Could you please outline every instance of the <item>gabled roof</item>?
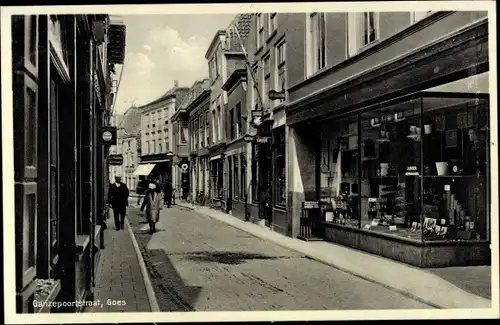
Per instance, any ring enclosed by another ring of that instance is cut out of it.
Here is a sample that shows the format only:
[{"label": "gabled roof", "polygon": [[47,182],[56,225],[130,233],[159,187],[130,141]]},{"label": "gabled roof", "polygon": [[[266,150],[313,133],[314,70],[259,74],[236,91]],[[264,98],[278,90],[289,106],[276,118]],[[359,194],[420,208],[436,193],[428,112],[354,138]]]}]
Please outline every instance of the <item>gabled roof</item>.
[{"label": "gabled roof", "polygon": [[191,88],[185,87],[174,87],[170,89],[164,94],[158,98],[146,104],[141,106],[140,109],[145,109],[149,106],[160,102],[169,98],[176,98],[176,107],[178,107],[180,101],[182,101],[185,95],[189,90]]},{"label": "gabled roof", "polygon": [[[242,52],[243,50],[241,42],[243,42],[243,47],[246,42],[250,34],[252,19],[254,15],[253,13],[246,13],[244,14],[238,14],[231,22],[227,28],[226,33],[226,50],[233,52]],[[237,34],[234,27],[236,27],[238,31],[239,35]]]},{"label": "gabled roof", "polygon": [[180,104],[179,109],[187,109],[188,106],[198,97],[206,90],[210,90],[210,83],[209,79],[202,79],[204,80],[199,80],[194,83],[190,90],[186,95],[182,103]]}]

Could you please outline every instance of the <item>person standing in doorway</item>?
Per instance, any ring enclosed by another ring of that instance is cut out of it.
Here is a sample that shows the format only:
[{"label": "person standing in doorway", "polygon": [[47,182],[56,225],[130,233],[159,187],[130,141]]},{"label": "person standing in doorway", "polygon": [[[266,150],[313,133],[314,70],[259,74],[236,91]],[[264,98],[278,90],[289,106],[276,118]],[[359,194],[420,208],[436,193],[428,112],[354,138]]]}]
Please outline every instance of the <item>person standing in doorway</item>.
[{"label": "person standing in doorway", "polygon": [[126,210],[128,205],[129,190],[125,184],[121,182],[121,177],[116,175],[115,179],[115,183],[111,185],[108,194],[108,204],[110,204],[113,210],[115,225],[116,230],[124,229],[124,222],[126,214]]},{"label": "person standing in doorway", "polygon": [[164,185],[163,187],[164,195],[164,204],[167,205],[167,208],[170,208],[172,200],[172,184],[170,180],[167,180]]},{"label": "person standing in doorway", "polygon": [[156,232],[156,224],[159,220],[160,214],[162,207],[163,200],[161,192],[157,188],[154,182],[149,184],[149,189],[146,194],[143,202],[141,208],[141,213],[146,208],[146,217],[148,221],[150,228],[150,234]]}]

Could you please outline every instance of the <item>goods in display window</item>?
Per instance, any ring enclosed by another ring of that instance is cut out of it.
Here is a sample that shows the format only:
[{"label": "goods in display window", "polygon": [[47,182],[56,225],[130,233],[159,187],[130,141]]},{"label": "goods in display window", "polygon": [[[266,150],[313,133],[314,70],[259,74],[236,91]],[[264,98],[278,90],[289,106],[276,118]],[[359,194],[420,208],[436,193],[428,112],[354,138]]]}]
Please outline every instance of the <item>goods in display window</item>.
[{"label": "goods in display window", "polygon": [[320,173],[321,200],[324,220],[328,223],[382,233],[419,241],[455,241],[488,239],[488,181],[487,176],[488,140],[488,96],[475,94],[453,94],[421,93],[407,100],[373,110],[339,121],[326,123],[323,128]]}]

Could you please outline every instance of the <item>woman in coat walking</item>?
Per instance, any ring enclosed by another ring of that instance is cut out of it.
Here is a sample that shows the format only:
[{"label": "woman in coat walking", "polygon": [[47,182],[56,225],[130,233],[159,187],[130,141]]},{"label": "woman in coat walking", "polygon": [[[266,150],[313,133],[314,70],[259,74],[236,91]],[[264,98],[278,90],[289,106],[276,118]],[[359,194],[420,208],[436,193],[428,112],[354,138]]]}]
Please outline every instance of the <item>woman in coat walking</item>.
[{"label": "woman in coat walking", "polygon": [[163,198],[161,192],[157,190],[157,186],[153,183],[149,183],[149,189],[146,194],[144,198],[143,202],[141,206],[141,213],[146,207],[146,217],[149,223],[150,229],[150,234],[156,232],[156,227],[155,229],[156,224],[159,220],[160,212],[163,206]]}]

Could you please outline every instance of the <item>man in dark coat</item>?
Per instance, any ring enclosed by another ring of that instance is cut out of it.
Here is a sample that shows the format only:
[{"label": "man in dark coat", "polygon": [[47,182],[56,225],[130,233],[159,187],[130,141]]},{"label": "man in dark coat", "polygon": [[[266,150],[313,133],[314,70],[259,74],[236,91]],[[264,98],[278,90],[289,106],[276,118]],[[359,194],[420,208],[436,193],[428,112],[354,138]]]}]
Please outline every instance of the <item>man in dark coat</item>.
[{"label": "man in dark coat", "polygon": [[126,208],[128,205],[129,190],[125,184],[121,182],[121,177],[116,175],[114,184],[112,184],[108,192],[108,204],[110,204],[113,210],[114,217],[116,230],[124,229],[124,223],[126,212]]},{"label": "man in dark coat", "polygon": [[171,181],[167,180],[163,187],[164,195],[164,204],[167,205],[168,209],[171,205],[172,197],[172,185]]}]

